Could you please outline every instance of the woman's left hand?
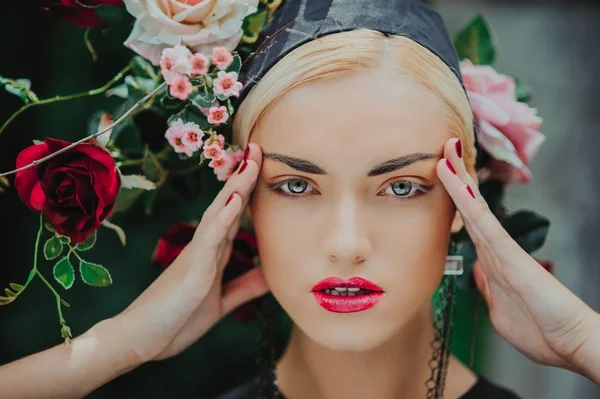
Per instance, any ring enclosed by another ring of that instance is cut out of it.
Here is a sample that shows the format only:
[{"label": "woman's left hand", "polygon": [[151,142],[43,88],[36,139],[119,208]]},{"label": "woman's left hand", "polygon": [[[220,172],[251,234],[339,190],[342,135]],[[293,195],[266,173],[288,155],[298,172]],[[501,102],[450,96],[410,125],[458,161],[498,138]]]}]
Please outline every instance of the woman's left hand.
[{"label": "woman's left hand", "polygon": [[[477,184],[467,170],[456,148],[461,144],[454,138],[448,141],[444,148],[444,158],[440,160],[437,166],[438,175],[455,203],[462,217],[466,229],[475,245],[478,259],[474,268],[474,280],[487,303],[491,322],[496,332],[518,350],[537,363],[565,368],[586,375],[600,383],[599,369],[593,372],[588,369],[589,363],[599,364],[600,351],[593,337],[597,334],[600,316],[590,308],[549,273],[513,240],[490,210],[487,203],[478,190]],[[448,165],[449,161],[454,171]]]}]

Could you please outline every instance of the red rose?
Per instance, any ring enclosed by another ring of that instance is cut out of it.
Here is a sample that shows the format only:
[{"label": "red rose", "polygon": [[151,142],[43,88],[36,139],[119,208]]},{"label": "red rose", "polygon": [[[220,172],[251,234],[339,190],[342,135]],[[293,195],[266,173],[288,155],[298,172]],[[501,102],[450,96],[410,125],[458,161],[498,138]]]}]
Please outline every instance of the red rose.
[{"label": "red rose", "polygon": [[543,260],[536,257],[533,257],[545,270],[552,274],[553,274],[554,270],[554,262],[551,260]]},{"label": "red rose", "polygon": [[[101,224],[111,212],[120,187],[120,180],[114,159],[106,150],[94,144],[82,143],[42,164],[17,173],[15,179],[15,186],[22,201],[32,210],[39,211],[50,221],[58,233],[70,237],[73,242],[80,243]],[[20,152],[16,161],[16,167],[19,168],[68,146],[70,143],[58,139],[46,138],[43,143],[31,146]]]},{"label": "red rose", "polygon": [[123,4],[123,0],[60,0],[58,4],[48,7],[49,11],[57,15],[67,21],[75,25],[86,28],[94,28],[102,26],[103,22],[96,13],[95,8],[102,5],[110,5],[119,6]]},{"label": "red rose", "polygon": [[164,270],[170,265],[189,242],[191,242],[197,223],[173,222],[167,229],[163,235],[159,240],[152,256],[152,263],[154,267]]},{"label": "red rose", "polygon": [[[152,256],[152,260],[153,266],[164,270],[172,263],[185,247],[192,239],[198,223],[173,222],[167,229],[163,235],[159,240]],[[257,255],[257,245],[255,236],[248,231],[240,230],[234,240],[232,254],[230,259],[224,271],[223,284],[236,278],[254,267],[254,259]],[[244,323],[255,319],[258,313],[258,309],[256,300],[243,304],[234,311],[235,319],[240,323]]]}]

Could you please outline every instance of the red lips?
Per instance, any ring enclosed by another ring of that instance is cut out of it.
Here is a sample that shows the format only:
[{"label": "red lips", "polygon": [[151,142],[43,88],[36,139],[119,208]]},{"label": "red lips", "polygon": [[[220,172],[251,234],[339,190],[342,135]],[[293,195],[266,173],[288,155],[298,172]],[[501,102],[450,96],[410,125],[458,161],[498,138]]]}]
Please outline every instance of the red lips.
[{"label": "red lips", "polygon": [[365,289],[373,291],[378,291],[380,292],[384,290],[376,284],[372,282],[361,277],[353,277],[347,280],[344,280],[338,277],[330,277],[324,279],[320,281],[314,286],[313,285],[312,291],[321,291],[327,289],[332,289],[336,287],[355,288]]}]

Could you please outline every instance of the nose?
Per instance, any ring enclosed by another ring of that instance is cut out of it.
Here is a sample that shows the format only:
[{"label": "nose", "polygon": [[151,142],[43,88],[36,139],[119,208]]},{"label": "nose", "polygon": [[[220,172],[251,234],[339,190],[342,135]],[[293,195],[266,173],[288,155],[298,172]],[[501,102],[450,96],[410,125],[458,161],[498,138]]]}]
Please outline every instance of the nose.
[{"label": "nose", "polygon": [[358,203],[350,197],[346,197],[341,199],[332,209],[331,216],[324,225],[327,229],[323,246],[324,253],[331,263],[336,263],[350,265],[357,265],[362,263],[368,259],[371,253],[372,248],[368,233],[368,230],[364,222],[365,218],[364,212],[362,212]]}]

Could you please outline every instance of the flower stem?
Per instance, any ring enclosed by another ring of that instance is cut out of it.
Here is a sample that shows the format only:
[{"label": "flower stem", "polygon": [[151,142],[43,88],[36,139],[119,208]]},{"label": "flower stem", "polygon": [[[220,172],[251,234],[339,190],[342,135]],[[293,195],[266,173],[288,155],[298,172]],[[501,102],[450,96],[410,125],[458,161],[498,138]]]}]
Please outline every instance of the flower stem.
[{"label": "flower stem", "polygon": [[157,93],[164,87],[166,86],[166,82],[164,82],[147,95],[136,103],[112,124],[103,130],[83,138],[63,148],[40,159],[35,160],[29,164],[17,169],[6,172],[0,174],[0,177],[14,174],[19,172],[36,166],[56,156],[73,148],[82,143],[106,133],[122,122],[130,115],[141,105],[147,101]]},{"label": "flower stem", "polygon": [[133,63],[130,63],[104,85],[96,89],[74,94],[62,96],[57,96],[49,98],[28,103],[23,106],[10,116],[8,120],[0,127],[0,135],[5,129],[15,118],[26,110],[32,107],[52,103],[66,101],[79,98],[92,96],[100,94],[107,90],[115,83],[123,77],[123,75],[130,71],[133,67]]},{"label": "flower stem", "polygon": [[[62,313],[62,309],[61,304],[63,304],[69,308],[69,304],[65,302],[54,288],[39,271],[37,267],[37,262],[39,250],[40,239],[43,232],[43,215],[44,214],[40,213],[40,222],[35,245],[35,249],[33,265],[33,269],[35,273],[44,283],[51,291],[54,295],[56,299],[56,304],[59,317],[59,322],[61,325],[61,333],[67,343],[70,338],[70,329],[67,325]],[[69,331],[69,337],[66,337],[64,331],[65,329]],[[25,284],[25,288],[29,282],[29,281]]]}]

